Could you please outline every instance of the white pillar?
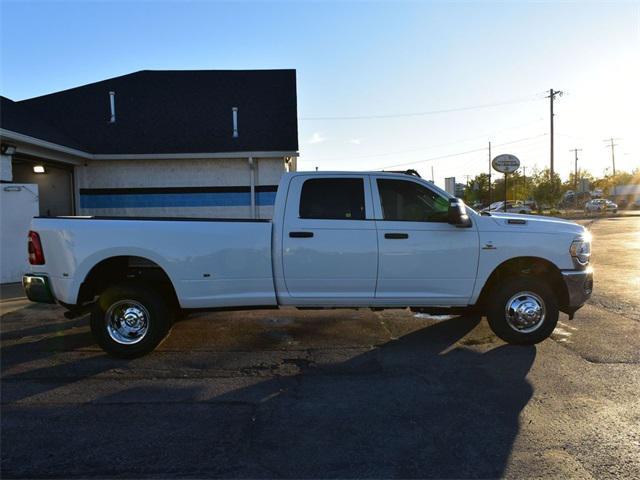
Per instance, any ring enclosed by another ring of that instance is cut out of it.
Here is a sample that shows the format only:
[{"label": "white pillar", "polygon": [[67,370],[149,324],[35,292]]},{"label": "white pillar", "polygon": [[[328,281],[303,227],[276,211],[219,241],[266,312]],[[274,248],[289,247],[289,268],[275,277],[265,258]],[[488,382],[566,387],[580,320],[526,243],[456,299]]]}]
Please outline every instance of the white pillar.
[{"label": "white pillar", "polygon": [[248,159],[250,171],[250,187],[251,209],[251,218],[255,219],[257,218],[256,209],[255,186],[255,166],[254,162],[253,157],[249,157]]},{"label": "white pillar", "polygon": [[12,156],[3,154],[0,157],[0,180],[7,182],[11,182],[13,180],[12,171]]}]

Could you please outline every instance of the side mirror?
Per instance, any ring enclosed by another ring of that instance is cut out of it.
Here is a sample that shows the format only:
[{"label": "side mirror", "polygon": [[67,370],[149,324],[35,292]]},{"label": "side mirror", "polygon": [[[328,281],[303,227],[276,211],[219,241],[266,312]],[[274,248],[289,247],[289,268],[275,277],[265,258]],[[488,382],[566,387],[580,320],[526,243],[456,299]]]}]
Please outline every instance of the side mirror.
[{"label": "side mirror", "polygon": [[448,223],[454,225],[459,228],[467,228],[471,226],[471,221],[466,211],[465,205],[461,200],[457,199],[450,199],[448,214]]}]

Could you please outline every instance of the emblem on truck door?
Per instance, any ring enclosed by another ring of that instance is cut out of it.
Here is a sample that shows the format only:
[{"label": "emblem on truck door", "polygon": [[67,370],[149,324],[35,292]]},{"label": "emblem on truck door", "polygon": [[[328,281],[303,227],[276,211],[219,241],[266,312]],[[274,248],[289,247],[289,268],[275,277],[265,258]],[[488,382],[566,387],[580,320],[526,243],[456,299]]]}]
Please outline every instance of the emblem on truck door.
[{"label": "emblem on truck door", "polygon": [[487,250],[492,250],[497,248],[494,246],[492,241],[487,241],[483,247],[481,248]]}]

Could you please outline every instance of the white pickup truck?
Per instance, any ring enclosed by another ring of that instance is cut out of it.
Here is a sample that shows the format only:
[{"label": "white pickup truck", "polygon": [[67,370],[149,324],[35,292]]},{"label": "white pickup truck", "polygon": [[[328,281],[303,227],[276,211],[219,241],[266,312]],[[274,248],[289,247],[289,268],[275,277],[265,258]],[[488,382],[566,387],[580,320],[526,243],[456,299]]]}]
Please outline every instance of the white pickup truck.
[{"label": "white pickup truck", "polygon": [[432,314],[485,314],[493,331],[508,343],[534,344],[548,337],[556,326],[560,310],[572,315],[591,296],[590,234],[580,225],[557,219],[524,215],[491,213],[479,214],[431,183],[403,173],[300,172],[284,174],[278,188],[272,220],[81,217],[35,218],[32,222],[28,248],[31,271],[22,279],[27,295],[32,301],[58,303],[77,315],[91,309],[90,325],[96,340],[105,351],[119,357],[133,357],[152,351],[169,332],[174,316],[181,310],[296,307],[303,308],[407,308]]}]

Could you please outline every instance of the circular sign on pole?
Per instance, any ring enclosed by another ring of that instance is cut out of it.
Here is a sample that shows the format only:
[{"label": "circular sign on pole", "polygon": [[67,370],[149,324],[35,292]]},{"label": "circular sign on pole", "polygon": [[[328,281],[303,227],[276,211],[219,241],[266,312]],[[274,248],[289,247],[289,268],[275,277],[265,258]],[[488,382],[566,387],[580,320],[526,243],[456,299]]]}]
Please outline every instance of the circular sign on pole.
[{"label": "circular sign on pole", "polygon": [[497,171],[503,173],[513,173],[520,167],[520,163],[519,159],[515,156],[510,154],[503,154],[495,157],[492,161],[492,167]]}]

